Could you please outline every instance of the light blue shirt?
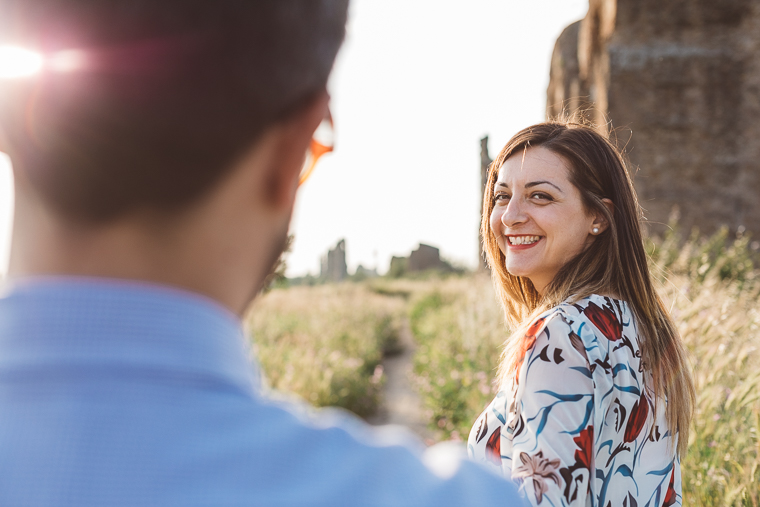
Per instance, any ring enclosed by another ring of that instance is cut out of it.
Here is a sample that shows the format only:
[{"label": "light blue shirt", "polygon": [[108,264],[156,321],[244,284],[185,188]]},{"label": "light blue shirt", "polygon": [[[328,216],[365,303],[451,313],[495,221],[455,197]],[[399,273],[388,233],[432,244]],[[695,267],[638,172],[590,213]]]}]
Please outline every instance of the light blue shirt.
[{"label": "light blue shirt", "polygon": [[382,443],[378,433],[350,416],[324,414],[309,418],[302,411],[267,399],[259,392],[257,366],[252,363],[239,320],[214,302],[201,296],[166,287],[101,279],[39,278],[9,282],[0,294],[0,505],[6,507],[105,506],[445,506],[522,505],[513,485],[470,462],[456,463],[446,451],[426,456],[432,467],[424,465],[418,452],[408,446]]}]

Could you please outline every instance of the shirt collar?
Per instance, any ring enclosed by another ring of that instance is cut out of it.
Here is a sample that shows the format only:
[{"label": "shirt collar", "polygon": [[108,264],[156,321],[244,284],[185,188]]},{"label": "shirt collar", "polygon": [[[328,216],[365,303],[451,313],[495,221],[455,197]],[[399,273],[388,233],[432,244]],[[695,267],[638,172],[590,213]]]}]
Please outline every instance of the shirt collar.
[{"label": "shirt collar", "polygon": [[93,278],[57,277],[31,277],[7,281],[0,292],[0,369],[19,367],[43,367],[93,365],[160,370],[165,372],[194,375],[234,384],[248,392],[257,390],[259,376],[238,318],[216,302],[201,295],[170,287],[140,282]]}]

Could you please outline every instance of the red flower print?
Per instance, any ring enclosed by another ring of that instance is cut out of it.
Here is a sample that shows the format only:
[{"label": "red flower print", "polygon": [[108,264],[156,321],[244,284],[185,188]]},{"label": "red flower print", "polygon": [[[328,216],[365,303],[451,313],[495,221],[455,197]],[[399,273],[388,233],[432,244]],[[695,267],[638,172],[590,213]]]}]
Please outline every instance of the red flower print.
[{"label": "red flower print", "polygon": [[533,322],[527,330],[524,337],[522,345],[522,357],[524,358],[525,353],[533,347],[535,343],[537,337],[540,332],[543,328],[545,318],[540,318]]},{"label": "red flower print", "polygon": [[578,436],[574,437],[574,442],[578,448],[575,452],[574,458],[575,456],[576,464],[579,463],[584,467],[591,470],[591,465],[593,446],[593,426],[590,425],[580,432]]},{"label": "red flower print", "polygon": [[623,327],[621,322],[617,318],[613,310],[606,306],[600,307],[591,301],[584,311],[584,313],[589,319],[604,335],[609,341],[618,341],[622,336],[622,331]]},{"label": "red flower print", "polygon": [[529,327],[525,334],[526,350],[533,346],[534,343],[538,334],[542,329],[545,318],[539,318]]},{"label": "red flower print", "polygon": [[627,443],[633,442],[637,437],[643,428],[647,419],[649,408],[648,401],[643,393],[639,400],[635,402],[634,406],[631,410],[624,434],[624,441]]},{"label": "red flower print", "polygon": [[534,346],[537,336],[543,328],[545,318],[540,318],[533,322],[527,330],[521,345],[521,349],[519,355],[519,359],[516,364],[515,375],[515,379],[519,382],[520,369],[526,353]]},{"label": "red flower print", "polygon": [[500,437],[501,427],[499,426],[491,435],[488,440],[486,446],[486,456],[495,464],[501,466]]},{"label": "red flower print", "polygon": [[578,434],[573,440],[577,448],[574,455],[575,463],[568,467],[565,467],[559,470],[565,484],[564,492],[563,493],[568,504],[573,503],[577,498],[579,494],[584,494],[578,489],[582,486],[585,476],[586,486],[586,493],[590,492],[591,482],[587,479],[591,476],[593,451],[594,429],[592,425],[589,425]]},{"label": "red flower print", "polygon": [[593,451],[594,429],[592,425],[589,425],[578,434],[573,440],[577,448],[574,455],[575,463],[570,466],[560,469],[560,473],[564,481],[565,485],[563,494],[568,503],[573,503],[577,498],[579,494],[583,494],[579,489],[583,483],[585,476],[586,484],[586,493],[591,491],[591,482],[587,479],[591,476]]},{"label": "red flower print", "polygon": [[676,492],[674,486],[674,479],[675,467],[671,474],[670,482],[664,500],[663,507],[670,507],[676,503]]}]

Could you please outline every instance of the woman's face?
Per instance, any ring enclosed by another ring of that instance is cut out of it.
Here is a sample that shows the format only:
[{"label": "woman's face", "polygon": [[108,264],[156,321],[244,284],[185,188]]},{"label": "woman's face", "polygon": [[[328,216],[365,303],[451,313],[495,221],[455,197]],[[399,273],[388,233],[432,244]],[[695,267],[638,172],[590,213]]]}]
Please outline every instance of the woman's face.
[{"label": "woman's face", "polygon": [[500,247],[506,258],[505,267],[511,275],[529,278],[538,292],[542,293],[563,265],[586,248],[594,239],[594,228],[603,229],[596,217],[587,213],[582,203],[580,192],[569,180],[570,173],[565,161],[551,151],[541,146],[514,153],[500,168],[494,187],[495,204],[490,219],[490,225]]}]

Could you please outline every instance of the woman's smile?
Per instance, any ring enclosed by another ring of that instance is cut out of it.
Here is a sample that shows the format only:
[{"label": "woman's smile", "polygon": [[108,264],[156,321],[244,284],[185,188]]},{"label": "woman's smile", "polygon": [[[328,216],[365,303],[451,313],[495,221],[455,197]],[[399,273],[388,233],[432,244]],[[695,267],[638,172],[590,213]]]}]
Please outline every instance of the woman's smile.
[{"label": "woman's smile", "polygon": [[536,246],[541,239],[541,236],[536,236],[524,234],[525,235],[509,234],[504,235],[507,239],[507,243],[510,249],[515,250],[524,250],[531,247]]}]

